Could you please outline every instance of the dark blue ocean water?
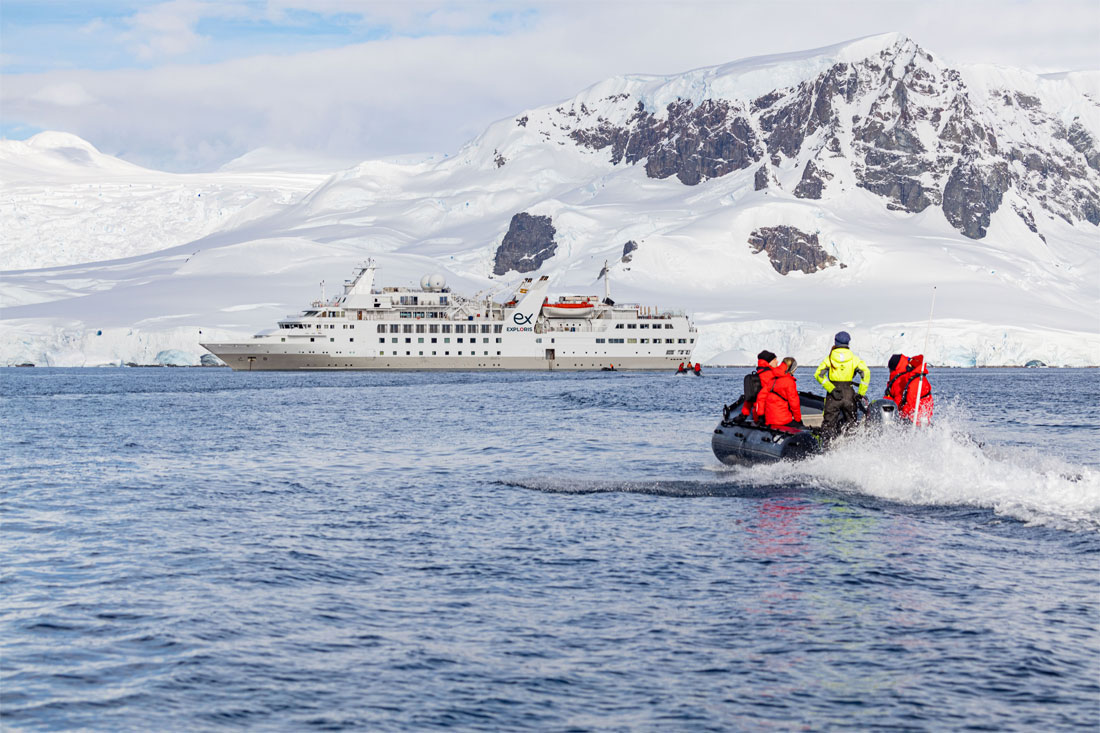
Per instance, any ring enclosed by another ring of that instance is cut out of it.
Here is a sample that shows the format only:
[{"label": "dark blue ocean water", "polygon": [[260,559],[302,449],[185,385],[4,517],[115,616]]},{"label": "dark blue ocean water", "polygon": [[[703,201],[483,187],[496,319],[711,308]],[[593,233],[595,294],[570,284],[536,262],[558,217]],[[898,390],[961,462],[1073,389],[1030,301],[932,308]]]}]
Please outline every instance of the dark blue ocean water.
[{"label": "dark blue ocean water", "polygon": [[0,599],[0,725],[5,730],[653,730],[921,729],[1097,730],[1100,716],[1100,370],[941,370],[934,372],[938,422],[932,430],[855,438],[806,463],[746,469],[721,467],[708,447],[721,405],[736,396],[743,370],[711,370],[702,378],[662,374],[232,373],[223,369],[0,369]]}]

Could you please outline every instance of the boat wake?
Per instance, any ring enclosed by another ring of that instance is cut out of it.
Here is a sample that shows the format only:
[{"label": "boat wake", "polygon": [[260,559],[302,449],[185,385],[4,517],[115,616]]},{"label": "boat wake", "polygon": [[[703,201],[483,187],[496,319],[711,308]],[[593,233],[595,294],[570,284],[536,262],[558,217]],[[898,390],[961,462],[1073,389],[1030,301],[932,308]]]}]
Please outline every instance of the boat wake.
[{"label": "boat wake", "polygon": [[995,514],[1028,523],[1063,529],[1100,531],[1100,472],[1092,468],[1072,465],[1057,456],[1021,446],[983,445],[954,427],[950,416],[938,420],[934,428],[915,430],[909,426],[890,426],[884,430],[850,435],[837,442],[830,451],[801,462],[771,464],[749,468],[722,468],[719,473],[738,483],[791,484],[864,495],[903,504],[933,506],[962,506],[990,510]]},{"label": "boat wake", "polygon": [[965,416],[954,417],[945,409],[933,427],[916,430],[907,425],[888,426],[884,429],[848,435],[836,441],[828,452],[800,461],[788,461],[744,467],[709,463],[704,467],[714,478],[702,480],[623,480],[575,479],[507,481],[509,485],[549,492],[579,494],[622,492],[688,497],[703,496],[749,497],[804,494],[821,492],[867,498],[893,504],[933,507],[964,507],[992,512],[995,516],[1058,529],[1100,532],[1100,472],[1092,467],[1074,465],[1052,453],[1025,447],[979,443],[957,427],[966,424]]}]

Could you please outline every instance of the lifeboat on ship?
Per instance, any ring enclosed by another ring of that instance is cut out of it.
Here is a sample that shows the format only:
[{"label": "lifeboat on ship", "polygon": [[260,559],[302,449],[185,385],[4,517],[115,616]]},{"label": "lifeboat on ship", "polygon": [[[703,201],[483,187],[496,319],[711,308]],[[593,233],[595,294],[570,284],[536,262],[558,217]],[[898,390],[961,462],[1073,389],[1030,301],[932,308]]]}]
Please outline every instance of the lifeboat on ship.
[{"label": "lifeboat on ship", "polygon": [[596,314],[596,304],[593,298],[585,297],[561,297],[557,303],[544,302],[542,313],[549,318],[590,319]]}]

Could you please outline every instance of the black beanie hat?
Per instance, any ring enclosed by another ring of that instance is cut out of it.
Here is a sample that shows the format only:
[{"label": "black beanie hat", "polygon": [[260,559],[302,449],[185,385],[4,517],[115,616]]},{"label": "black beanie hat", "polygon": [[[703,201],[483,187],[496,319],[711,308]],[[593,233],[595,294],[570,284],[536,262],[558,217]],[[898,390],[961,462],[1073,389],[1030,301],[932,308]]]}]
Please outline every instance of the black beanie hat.
[{"label": "black beanie hat", "polygon": [[765,361],[769,363],[776,358],[775,354],[767,350],[762,350],[758,355],[758,359]]},{"label": "black beanie hat", "polygon": [[890,357],[888,363],[888,367],[891,371],[895,370],[902,356],[901,354],[895,354]]}]

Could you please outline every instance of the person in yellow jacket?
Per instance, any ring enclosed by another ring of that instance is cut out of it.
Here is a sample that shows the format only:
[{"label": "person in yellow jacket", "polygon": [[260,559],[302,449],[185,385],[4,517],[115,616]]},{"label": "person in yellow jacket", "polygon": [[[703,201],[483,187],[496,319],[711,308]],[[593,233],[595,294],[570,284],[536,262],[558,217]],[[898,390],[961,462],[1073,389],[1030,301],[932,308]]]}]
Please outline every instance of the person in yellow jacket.
[{"label": "person in yellow jacket", "polygon": [[867,394],[870,382],[870,370],[864,361],[858,357],[849,349],[850,335],[844,330],[835,335],[834,344],[829,354],[819,365],[814,376],[826,391],[822,428],[823,435],[830,438],[838,434],[842,421],[852,420],[856,417],[857,407],[857,399],[853,383],[855,373],[859,371],[861,378],[858,390],[860,399]]}]

